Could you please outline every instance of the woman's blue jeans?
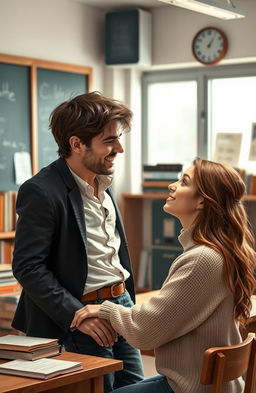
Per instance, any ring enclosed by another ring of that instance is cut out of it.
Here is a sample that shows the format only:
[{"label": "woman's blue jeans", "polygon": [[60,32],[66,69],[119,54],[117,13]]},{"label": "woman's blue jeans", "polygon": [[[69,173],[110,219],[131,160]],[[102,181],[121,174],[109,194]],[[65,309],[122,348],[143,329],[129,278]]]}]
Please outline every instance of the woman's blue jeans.
[{"label": "woman's blue jeans", "polygon": [[[118,341],[111,347],[101,347],[88,335],[84,334],[78,330],[72,332],[70,331],[64,340],[64,346],[66,351],[103,357],[117,359],[123,361],[123,370],[114,373],[108,374],[104,377],[104,393],[108,393],[117,388],[131,384],[137,383],[143,379],[143,369],[141,361],[140,351],[130,346],[122,336],[118,336]],[[125,293],[115,298],[107,299],[115,304],[120,304],[126,307],[131,307],[133,303],[128,292],[126,290]],[[88,304],[100,304],[104,302],[104,300],[96,300],[85,303]]]},{"label": "woman's blue jeans", "polygon": [[110,393],[174,393],[167,381],[166,377],[159,375],[153,377],[132,385],[125,386],[121,388],[114,390]]}]

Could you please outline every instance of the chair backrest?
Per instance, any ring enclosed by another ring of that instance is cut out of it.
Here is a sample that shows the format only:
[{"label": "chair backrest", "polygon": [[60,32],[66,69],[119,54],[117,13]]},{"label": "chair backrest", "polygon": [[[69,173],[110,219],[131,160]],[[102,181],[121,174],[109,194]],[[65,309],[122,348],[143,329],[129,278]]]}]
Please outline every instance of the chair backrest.
[{"label": "chair backrest", "polygon": [[244,340],[247,337],[248,333],[256,333],[256,315],[254,316],[249,317],[244,327],[241,327],[240,331],[243,338]]},{"label": "chair backrest", "polygon": [[223,383],[234,380],[246,373],[246,380],[244,393],[255,393],[256,359],[256,340],[253,333],[249,333],[246,339],[241,343],[237,345],[210,348],[205,351],[204,356],[200,383],[206,385],[212,385],[211,393],[221,393],[221,388]]}]

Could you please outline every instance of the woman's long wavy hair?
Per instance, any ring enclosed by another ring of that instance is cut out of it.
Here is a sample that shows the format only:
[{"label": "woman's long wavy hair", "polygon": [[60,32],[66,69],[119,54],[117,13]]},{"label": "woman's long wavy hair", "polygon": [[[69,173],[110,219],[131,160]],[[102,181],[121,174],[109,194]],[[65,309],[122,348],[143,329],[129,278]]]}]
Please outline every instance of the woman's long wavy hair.
[{"label": "woman's long wavy hair", "polygon": [[199,194],[204,197],[204,204],[196,219],[192,235],[195,242],[200,244],[204,244],[214,249],[222,254],[224,259],[223,273],[224,279],[234,295],[234,317],[243,325],[249,316],[252,305],[251,302],[251,296],[256,286],[255,276],[256,256],[254,239],[249,229],[248,218],[242,200],[245,193],[245,184],[236,170],[226,165],[197,158],[194,162],[194,181]]}]

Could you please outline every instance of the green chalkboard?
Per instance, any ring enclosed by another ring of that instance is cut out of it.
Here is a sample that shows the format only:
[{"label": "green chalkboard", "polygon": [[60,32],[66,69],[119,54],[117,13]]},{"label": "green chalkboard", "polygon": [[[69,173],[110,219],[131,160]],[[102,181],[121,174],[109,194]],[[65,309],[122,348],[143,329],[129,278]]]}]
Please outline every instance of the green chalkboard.
[{"label": "green chalkboard", "polygon": [[16,65],[5,63],[0,63],[0,186],[0,190],[17,190],[19,186],[15,185],[14,152],[31,152],[30,131],[30,71],[28,66]]},{"label": "green chalkboard", "polygon": [[56,144],[49,128],[49,116],[54,108],[61,103],[77,95],[87,92],[88,86],[87,75],[63,71],[38,68],[37,71],[37,84],[38,88],[37,92],[38,104],[38,147],[39,169],[47,165],[51,162],[57,159],[57,144]]}]

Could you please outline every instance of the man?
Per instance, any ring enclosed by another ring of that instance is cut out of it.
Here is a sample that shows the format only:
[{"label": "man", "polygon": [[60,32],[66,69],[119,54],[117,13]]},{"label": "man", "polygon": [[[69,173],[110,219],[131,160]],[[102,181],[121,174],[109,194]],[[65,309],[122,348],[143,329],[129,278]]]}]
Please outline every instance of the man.
[{"label": "man", "polygon": [[23,289],[13,322],[14,327],[32,336],[59,338],[68,351],[119,359],[124,360],[124,370],[105,377],[105,393],[115,388],[141,380],[143,375],[139,352],[128,345],[122,337],[117,337],[108,322],[95,318],[87,320],[76,330],[71,330],[70,326],[76,312],[86,304],[99,304],[106,299],[130,307],[134,298],[134,287],[127,245],[120,215],[110,188],[116,154],[124,152],[120,140],[121,133],[130,130],[131,112],[126,106],[117,101],[107,98],[96,92],[92,92],[78,96],[58,106],[51,114],[50,128],[58,146],[59,159],[43,169],[20,187],[17,200],[17,210],[18,216],[13,263],[13,272]]}]

